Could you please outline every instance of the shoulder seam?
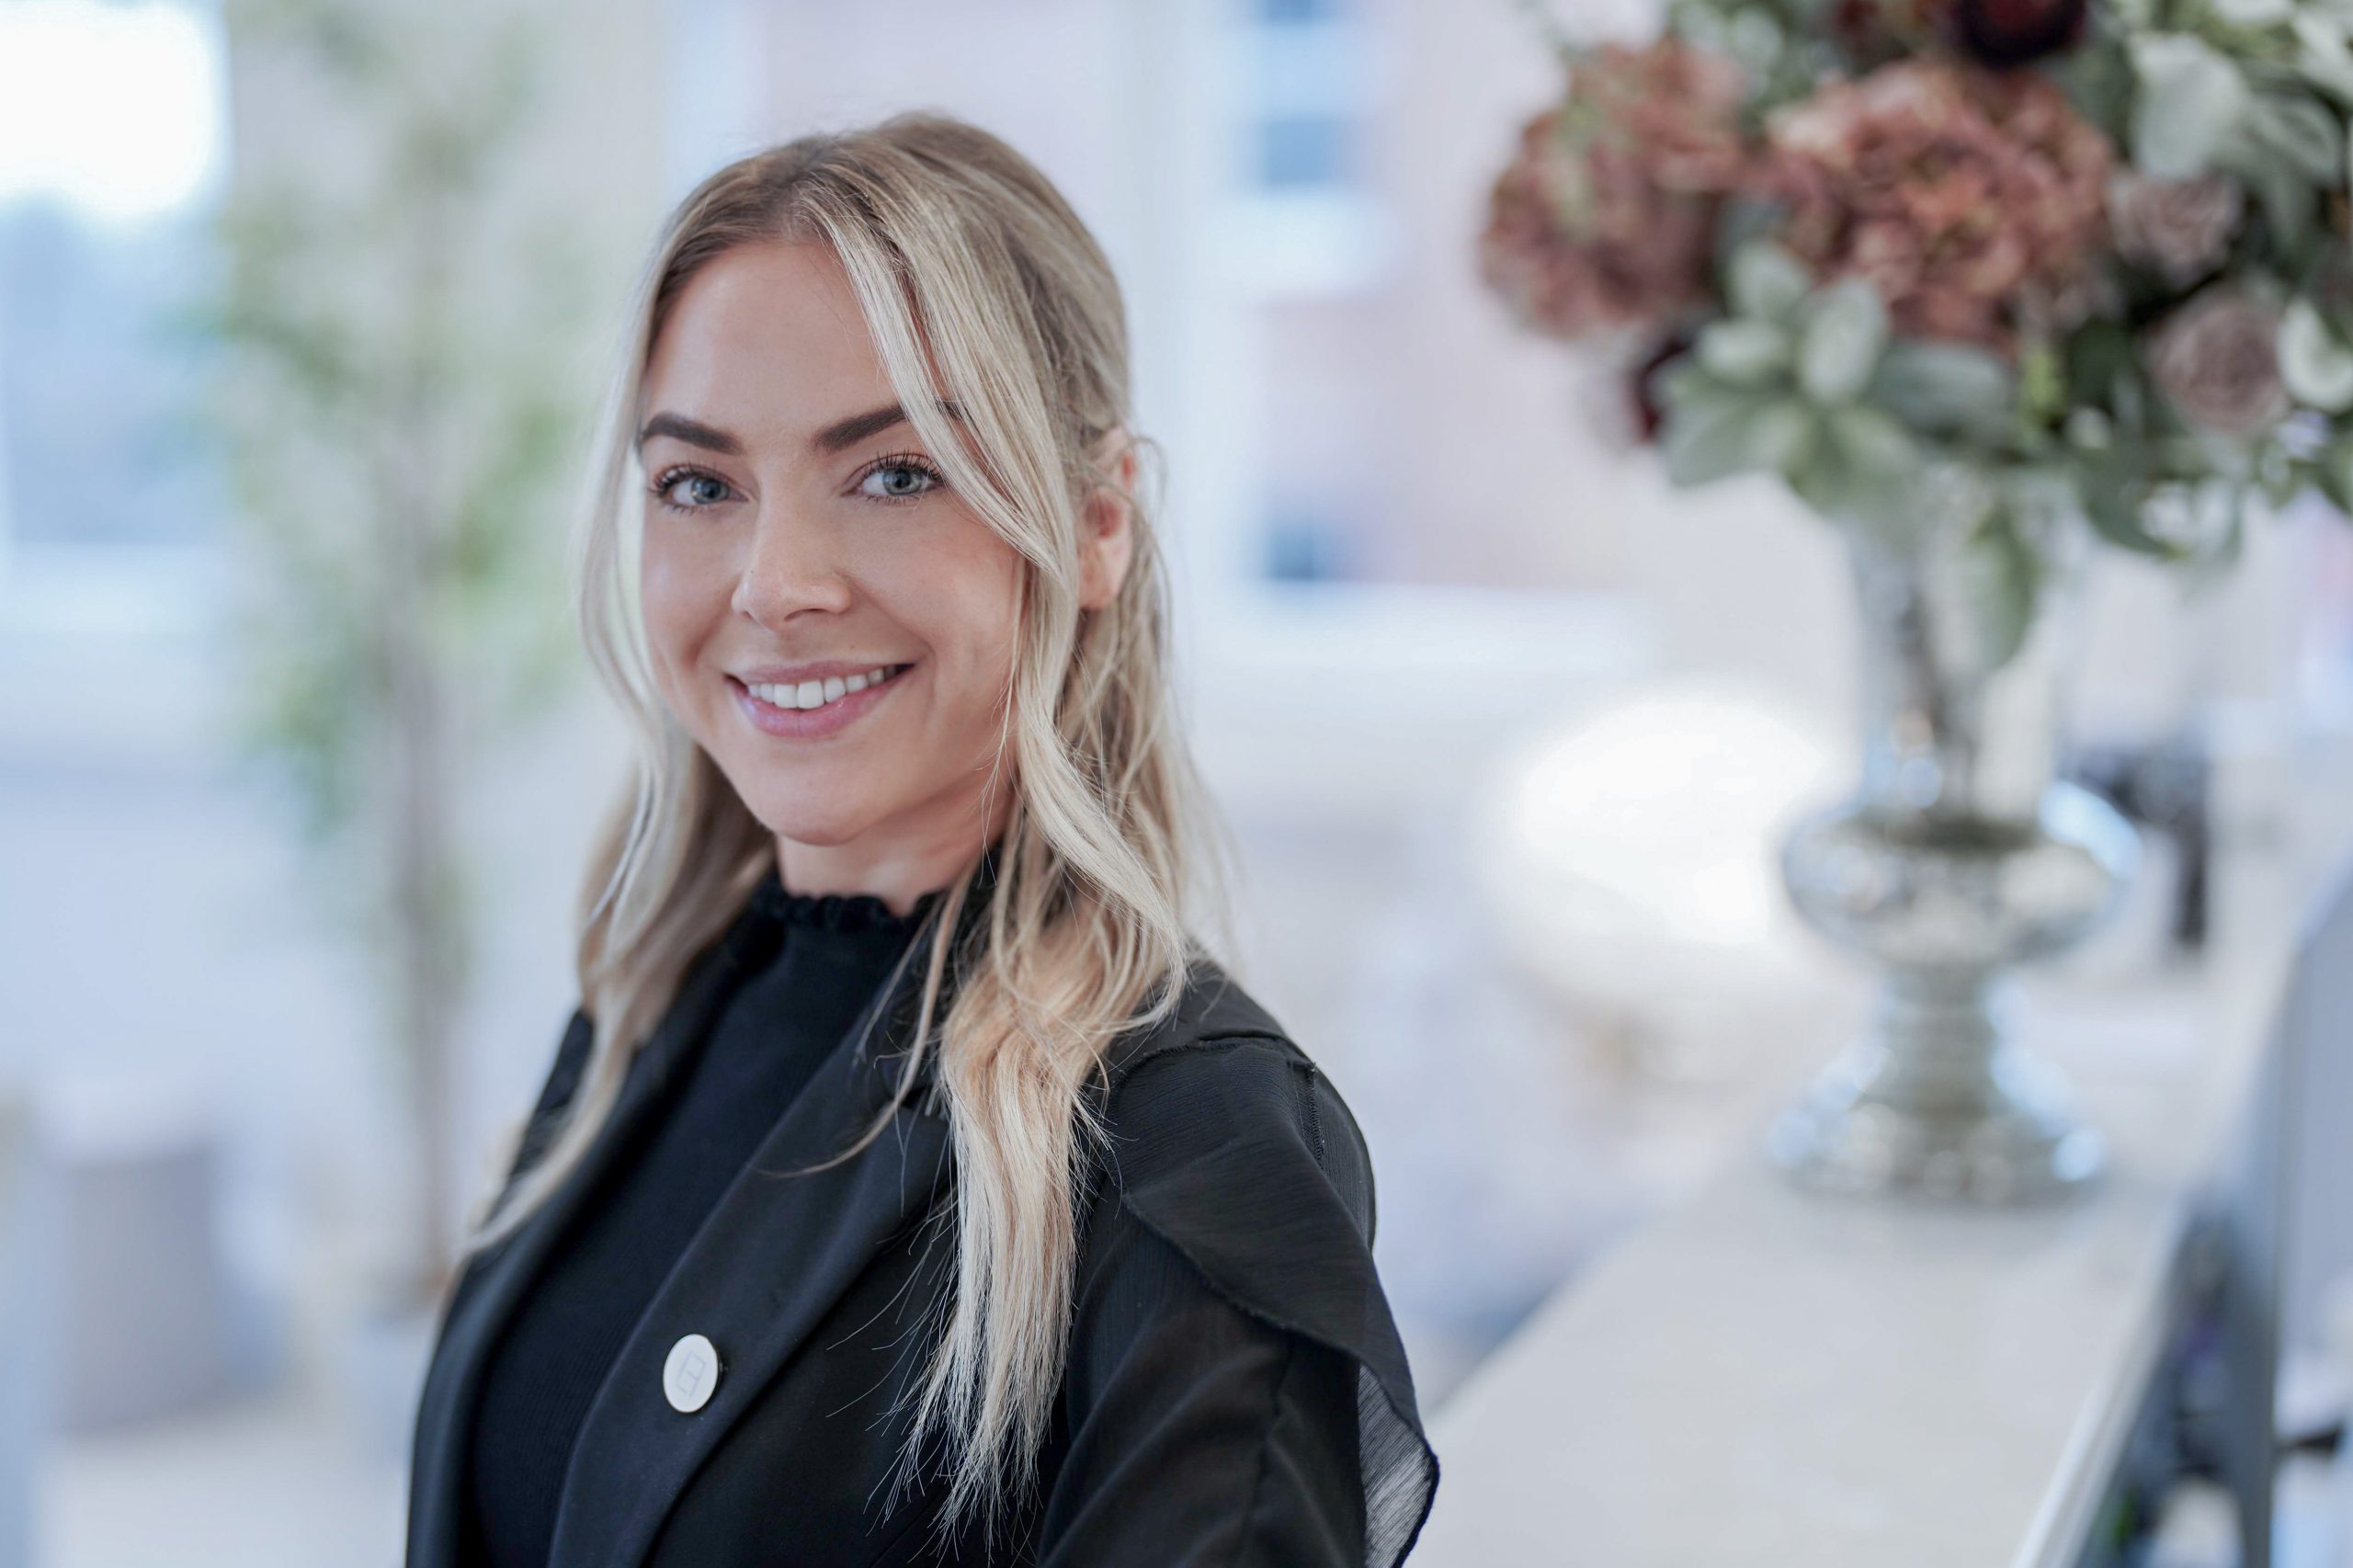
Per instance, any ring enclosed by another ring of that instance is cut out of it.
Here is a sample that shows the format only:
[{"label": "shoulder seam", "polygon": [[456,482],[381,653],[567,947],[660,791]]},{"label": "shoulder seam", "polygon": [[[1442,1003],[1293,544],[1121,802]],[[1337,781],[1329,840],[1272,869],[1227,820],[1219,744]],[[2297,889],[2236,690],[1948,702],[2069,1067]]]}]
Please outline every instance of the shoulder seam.
[{"label": "shoulder seam", "polygon": [[1275,1031],[1254,1029],[1239,1029],[1201,1036],[1170,1040],[1143,1051],[1118,1063],[1110,1076],[1113,1089],[1131,1074],[1147,1062],[1166,1055],[1184,1051],[1225,1049],[1253,1043],[1285,1044],[1296,1051],[1297,1046],[1288,1036]]},{"label": "shoulder seam", "polygon": [[1320,1115],[1319,1097],[1316,1091],[1320,1073],[1313,1062],[1303,1057],[1293,1066],[1303,1077],[1303,1095],[1312,1149],[1319,1169],[1325,1165],[1325,1147]]}]

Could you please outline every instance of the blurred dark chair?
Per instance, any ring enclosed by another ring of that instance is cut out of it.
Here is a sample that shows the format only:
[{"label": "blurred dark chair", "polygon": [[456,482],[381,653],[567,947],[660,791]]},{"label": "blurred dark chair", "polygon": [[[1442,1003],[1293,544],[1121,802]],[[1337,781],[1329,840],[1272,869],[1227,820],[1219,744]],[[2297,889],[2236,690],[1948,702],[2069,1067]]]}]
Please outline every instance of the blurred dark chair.
[{"label": "blurred dark chair", "polygon": [[2135,825],[2169,842],[2174,850],[2167,924],[2169,940],[2177,949],[2192,953],[2205,947],[2210,912],[2210,878],[2213,845],[2211,802],[2212,768],[2209,747],[2198,731],[2187,729],[2153,740],[2087,743],[2069,746],[2061,769],[2072,781],[2104,797]]},{"label": "blurred dark chair", "polygon": [[2271,1563],[2276,1486],[2280,1453],[2279,1376],[2288,1349],[2319,1350],[2324,1301],[2331,1284],[2353,1271],[2353,866],[2334,878],[2302,926],[2273,1018],[2272,1036],[2232,1152],[2212,1194],[2194,1266],[2205,1307],[2203,1324],[2204,1378],[2193,1363],[2185,1381],[2188,1452],[2230,1488],[2238,1505],[2243,1564]]},{"label": "blurred dark chair", "polygon": [[44,1199],[43,1165],[35,1138],[35,1121],[25,1101],[0,1085],[0,1568],[27,1568],[32,1553],[31,1511],[34,1471],[45,1418],[42,1375],[48,1336],[39,1314],[46,1296],[51,1236]]}]

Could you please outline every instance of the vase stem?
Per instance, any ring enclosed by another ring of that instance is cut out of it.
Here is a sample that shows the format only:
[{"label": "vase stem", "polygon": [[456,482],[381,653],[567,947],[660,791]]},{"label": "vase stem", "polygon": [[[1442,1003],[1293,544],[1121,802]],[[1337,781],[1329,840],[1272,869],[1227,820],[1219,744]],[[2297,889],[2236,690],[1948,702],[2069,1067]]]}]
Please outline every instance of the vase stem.
[{"label": "vase stem", "polygon": [[2040,570],[2019,637],[1987,630],[2018,627],[2018,604],[1988,597],[2016,587],[1985,569],[1983,497],[1931,519],[1904,547],[1850,531],[1864,652],[1864,774],[1855,797],[1799,823],[1783,848],[1783,878],[1797,910],[1816,930],[1873,961],[1881,979],[1867,1029],[1775,1129],[1772,1152],[1795,1176],[1813,1185],[1874,1192],[1915,1188],[1999,1202],[2074,1189],[2091,1179],[2101,1163],[2098,1138],[2075,1122],[2059,1083],[2015,1040],[2012,969],[2069,949],[2110,914],[2139,858],[2135,831],[2105,801],[2055,777],[2059,691],[2084,558],[2081,518],[2006,519],[2036,551]]}]

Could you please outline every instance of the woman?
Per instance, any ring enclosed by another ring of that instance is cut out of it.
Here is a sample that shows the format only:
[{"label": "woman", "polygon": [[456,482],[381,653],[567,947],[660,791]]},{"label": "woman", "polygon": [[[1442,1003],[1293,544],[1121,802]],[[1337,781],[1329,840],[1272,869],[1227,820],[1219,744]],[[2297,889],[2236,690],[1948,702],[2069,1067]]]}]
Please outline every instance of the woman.
[{"label": "woman", "polygon": [[1137,488],[1122,301],[1100,249],[1045,177],[997,138],[944,116],[911,115],[766,150],[709,177],[675,212],[641,287],[578,563],[587,648],[644,737],[641,766],[588,869],[578,947],[582,1000],[444,1316],[418,1414],[410,1508],[410,1568],[933,1563],[1392,1564],[1411,1547],[1438,1480],[1403,1353],[1370,1259],[1374,1199],[1365,1142],[1333,1085],[1187,932],[1210,822],[1167,708],[1164,574]]}]

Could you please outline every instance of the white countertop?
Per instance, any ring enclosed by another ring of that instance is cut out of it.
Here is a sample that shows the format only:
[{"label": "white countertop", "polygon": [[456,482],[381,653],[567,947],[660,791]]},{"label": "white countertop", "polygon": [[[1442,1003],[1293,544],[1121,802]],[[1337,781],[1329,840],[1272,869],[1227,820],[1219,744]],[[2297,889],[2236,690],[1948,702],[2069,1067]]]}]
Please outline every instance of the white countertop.
[{"label": "white countertop", "polygon": [[2005,1212],[1807,1195],[1788,1185],[1749,1141],[1695,1199],[1641,1228],[1543,1306],[1443,1404],[1429,1424],[1442,1478],[1414,1568],[1566,1563],[1677,1568],[1734,1563],[1974,1568],[2069,1563],[2102,1494],[2159,1345],[2167,1274],[2191,1196],[2220,1153],[2267,1038],[2286,943],[2274,939],[2197,979],[2154,979],[2094,994],[2045,983],[2031,991],[2028,1017],[2042,1051],[2069,1074],[2080,1104],[2110,1138],[2111,1168],[2096,1192],[2067,1207]]}]

